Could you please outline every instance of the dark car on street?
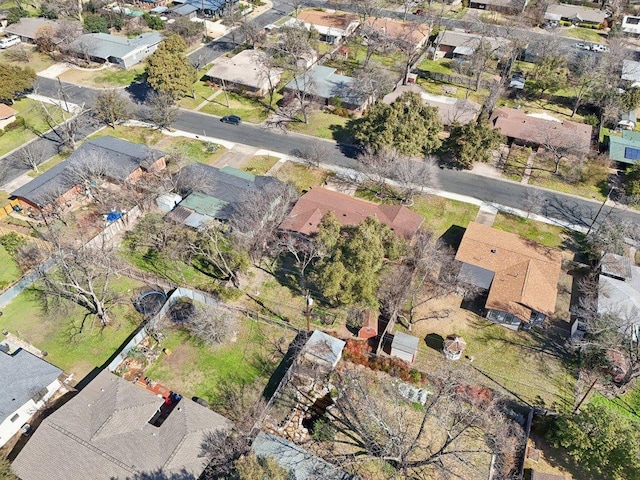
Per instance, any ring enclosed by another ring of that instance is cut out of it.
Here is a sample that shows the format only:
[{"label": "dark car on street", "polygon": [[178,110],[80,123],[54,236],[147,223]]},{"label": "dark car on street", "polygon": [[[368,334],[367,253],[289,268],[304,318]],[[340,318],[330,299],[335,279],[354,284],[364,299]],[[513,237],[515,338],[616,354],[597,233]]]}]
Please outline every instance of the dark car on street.
[{"label": "dark car on street", "polygon": [[228,115],[221,118],[222,123],[226,123],[234,125],[240,125],[242,122],[242,118],[236,115]]}]

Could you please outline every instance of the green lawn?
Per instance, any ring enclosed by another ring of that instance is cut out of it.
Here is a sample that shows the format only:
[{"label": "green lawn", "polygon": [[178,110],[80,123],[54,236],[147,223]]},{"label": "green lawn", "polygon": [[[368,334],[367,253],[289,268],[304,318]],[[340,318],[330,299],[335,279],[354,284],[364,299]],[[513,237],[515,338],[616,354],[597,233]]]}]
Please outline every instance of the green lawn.
[{"label": "green lawn", "polygon": [[578,181],[570,182],[565,179],[572,175],[572,163],[568,161],[561,161],[559,170],[559,174],[553,174],[554,164],[553,160],[538,154],[535,158],[534,167],[528,184],[540,186],[561,192],[594,199],[600,201],[604,201],[607,189],[606,185],[608,174],[608,170],[604,167],[599,165],[594,161],[584,167],[585,172]]},{"label": "green lawn", "polygon": [[5,249],[1,244],[0,246],[0,265],[2,265],[2,269],[0,271],[0,290],[3,289],[21,277],[22,273],[14,259]]},{"label": "green lawn", "polygon": [[602,42],[604,37],[600,34],[598,30],[586,28],[578,27],[570,27],[572,28],[562,29],[561,34],[566,37],[575,38],[580,40],[598,43]]},{"label": "green lawn", "polygon": [[[488,89],[480,88],[477,92],[470,88],[468,89],[464,86],[445,83],[421,77],[417,80],[418,85],[422,87],[425,91],[434,95],[443,95],[461,99],[467,99],[482,104],[488,95]],[[456,89],[454,93],[450,93],[454,87]],[[446,88],[449,92],[444,92]]]},{"label": "green lawn", "polygon": [[520,182],[524,173],[528,158],[531,152],[532,151],[528,148],[515,145],[510,148],[509,155],[503,170],[503,177]]},{"label": "green lawn", "polygon": [[[420,215],[425,219],[423,227],[431,230],[438,238],[445,234],[452,226],[457,226],[465,228],[470,222],[474,220],[480,207],[474,205],[454,200],[451,200],[436,196],[427,194],[414,197],[414,204],[409,208]],[[368,190],[359,189],[356,193],[356,197],[363,198],[377,203],[381,203],[380,199],[376,197],[375,192]],[[389,200],[384,203],[395,203]]]},{"label": "green lawn", "polygon": [[42,164],[38,165],[38,171],[31,170],[26,174],[33,178],[37,177],[61,162],[67,158],[70,154],[58,154],[53,157]]},{"label": "green lawn", "polygon": [[178,152],[187,157],[188,159],[211,165],[222,155],[228,150],[224,147],[214,143],[210,143],[199,140],[183,137],[166,137],[156,144],[157,149],[158,148],[169,153]]},{"label": "green lawn", "polygon": [[[1,156],[33,139],[37,136],[34,132],[45,133],[49,128],[39,108],[39,103],[34,100],[27,98],[23,98],[15,101],[11,107],[18,111],[18,116],[24,119],[28,128],[21,127],[12,129],[5,129],[5,133],[0,136],[0,156]],[[48,105],[49,111],[55,116],[58,121],[62,118],[62,111],[52,105]]]},{"label": "green lawn", "polygon": [[431,60],[425,58],[419,65],[418,69],[425,71],[427,71],[449,75],[456,75],[457,73],[451,67],[451,60],[447,59]]},{"label": "green lawn", "polygon": [[565,239],[566,231],[564,228],[501,212],[500,211],[497,215],[493,225],[495,228],[513,233],[546,246],[557,248],[561,247]]},{"label": "green lawn", "polygon": [[154,128],[136,127],[117,125],[115,129],[108,127],[104,128],[90,137],[88,138],[93,138],[107,135],[112,136],[136,143],[142,143],[149,146],[155,146],[165,137],[162,132]]},{"label": "green lawn", "polygon": [[155,364],[145,372],[146,376],[172,388],[184,395],[190,397],[196,396],[205,399],[217,408],[225,409],[230,407],[221,395],[221,390],[226,387],[239,388],[249,385],[254,385],[249,389],[255,396],[260,394],[281,358],[280,354],[274,354],[270,346],[272,340],[282,337],[289,341],[295,336],[291,331],[269,324],[258,323],[243,317],[239,321],[239,331],[235,342],[213,348],[205,346],[183,331],[175,328],[163,329],[166,336],[161,347],[171,349],[171,356],[161,356]]},{"label": "green lawn", "polygon": [[255,156],[251,157],[247,163],[241,169],[255,175],[265,175],[279,160],[279,158],[267,155],[261,156]]},{"label": "green lawn", "polygon": [[64,310],[45,311],[35,292],[29,289],[19,295],[3,309],[3,314],[0,318],[0,330],[6,330],[33,344],[38,348],[48,352],[47,360],[63,369],[66,373],[74,375],[74,382],[78,381],[95,367],[100,366],[119,348],[124,341],[137,327],[141,319],[131,305],[130,298],[140,285],[135,281],[125,277],[121,277],[111,284],[123,297],[123,304],[115,308],[112,314],[112,324],[103,329],[89,321],[82,333],[71,337],[83,320],[86,311],[74,305]]},{"label": "green lawn", "polygon": [[21,44],[28,52],[29,61],[27,62],[17,61],[12,58],[12,50],[10,49],[0,50],[0,63],[5,63],[23,67],[28,67],[33,69],[36,73],[41,72],[55,63],[50,56],[35,51],[35,46],[33,46],[23,43]]},{"label": "green lawn", "polygon": [[179,260],[170,259],[159,255],[152,258],[145,256],[145,252],[140,251],[132,252],[127,248],[122,247],[120,255],[129,263],[141,270],[147,271],[176,284],[184,285],[207,291],[210,290],[214,283],[214,279],[191,266]]},{"label": "green lawn", "polygon": [[604,405],[622,415],[628,419],[640,424],[640,382],[636,382],[636,386],[628,391],[622,396],[609,399],[597,392],[588,402],[601,405]]},{"label": "green lawn", "polygon": [[[255,123],[261,123],[268,117],[268,111],[265,106],[260,100],[243,96],[234,92],[227,92],[226,97],[224,92],[216,96],[214,100],[203,107],[200,111],[211,115],[222,116],[234,114],[240,116],[244,122]],[[229,101],[229,105],[227,108],[227,95]]]},{"label": "green lawn", "polygon": [[321,138],[330,139],[334,139],[335,132],[346,125],[349,119],[327,112],[316,112],[308,114],[308,123],[294,121],[287,124],[287,129],[299,133],[310,135]]},{"label": "green lawn", "polygon": [[325,170],[287,161],[279,168],[275,175],[275,177],[285,182],[290,182],[301,192],[308,190],[314,186],[319,186],[323,185],[327,178],[334,173]]},{"label": "green lawn", "polygon": [[182,98],[179,102],[180,107],[185,109],[194,110],[202,103],[212,95],[216,92],[216,89],[211,87],[206,81],[198,80],[194,86],[195,98],[188,96]]},{"label": "green lawn", "polygon": [[85,85],[92,87],[110,87],[127,86],[143,77],[145,68],[144,64],[140,64],[128,70],[115,67],[97,68],[93,70],[72,68],[61,74],[60,79],[67,82]]}]

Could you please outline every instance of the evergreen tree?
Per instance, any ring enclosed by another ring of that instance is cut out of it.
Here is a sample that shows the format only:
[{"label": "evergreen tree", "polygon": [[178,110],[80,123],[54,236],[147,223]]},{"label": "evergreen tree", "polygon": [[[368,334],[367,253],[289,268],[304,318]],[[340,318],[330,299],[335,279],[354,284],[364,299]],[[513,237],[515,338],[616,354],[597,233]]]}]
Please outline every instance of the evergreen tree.
[{"label": "evergreen tree", "polygon": [[0,101],[9,101],[11,104],[15,98],[20,94],[28,90],[32,89],[36,78],[35,72],[30,68],[23,68],[7,64],[0,64]]},{"label": "evergreen tree", "polygon": [[490,124],[486,121],[480,121],[463,125],[455,124],[450,127],[449,148],[452,153],[458,166],[461,168],[470,169],[473,165],[474,161],[486,162],[490,160],[491,149],[492,150],[498,147],[503,137],[498,130],[491,128]]},{"label": "evergreen tree", "polygon": [[379,102],[370,107],[363,118],[354,123],[355,140],[364,147],[368,147],[375,152],[385,147],[393,147],[402,154],[413,156],[423,156],[434,151],[442,144],[437,134],[443,129],[436,108],[425,105],[418,94],[411,92],[405,92],[391,105]]},{"label": "evergreen tree", "polygon": [[195,81],[196,71],[190,64],[185,54],[187,48],[183,39],[177,35],[171,35],[162,41],[155,52],[147,59],[146,74],[147,72],[147,83],[156,91],[170,94],[175,100],[182,98],[191,90]]}]

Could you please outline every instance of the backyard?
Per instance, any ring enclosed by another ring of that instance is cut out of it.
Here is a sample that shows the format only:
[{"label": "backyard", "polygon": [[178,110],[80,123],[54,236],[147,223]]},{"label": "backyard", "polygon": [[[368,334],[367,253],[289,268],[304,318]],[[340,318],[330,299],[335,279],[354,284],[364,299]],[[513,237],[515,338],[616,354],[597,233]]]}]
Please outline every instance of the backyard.
[{"label": "backyard", "polygon": [[[37,73],[42,71],[54,64],[54,60],[48,55],[35,51],[35,46],[33,46],[23,43],[11,49],[0,50],[0,63],[6,63],[21,67],[28,67],[32,69]],[[15,48],[24,48],[26,53],[25,59],[29,60],[26,62],[15,59],[16,55]]]},{"label": "backyard", "polygon": [[94,368],[103,364],[122,344],[125,340],[139,325],[140,318],[133,308],[130,301],[135,289],[140,287],[140,283],[125,277],[121,277],[112,283],[113,290],[122,296],[122,303],[115,308],[112,315],[112,323],[104,328],[89,322],[80,333],[78,328],[85,319],[86,310],[70,303],[64,308],[45,309],[36,291],[32,289],[26,290],[20,294],[2,310],[3,314],[0,318],[0,330],[9,332],[47,352],[47,361],[63,369],[65,373],[73,375],[75,384]]},{"label": "backyard", "polygon": [[2,290],[21,277],[22,273],[14,259],[1,244],[0,247],[0,264],[2,268],[0,272],[0,290]]},{"label": "backyard", "polygon": [[242,316],[236,341],[210,348],[206,346],[183,330],[176,327],[163,328],[165,339],[160,346],[171,351],[170,355],[162,355],[152,367],[145,372],[145,376],[164,384],[186,396],[195,396],[205,399],[217,409],[225,410],[234,406],[229,403],[227,395],[232,391],[241,392],[241,399],[248,405],[256,401],[283,356],[275,346],[280,345],[288,345],[295,336],[295,332],[272,324],[266,324]]}]

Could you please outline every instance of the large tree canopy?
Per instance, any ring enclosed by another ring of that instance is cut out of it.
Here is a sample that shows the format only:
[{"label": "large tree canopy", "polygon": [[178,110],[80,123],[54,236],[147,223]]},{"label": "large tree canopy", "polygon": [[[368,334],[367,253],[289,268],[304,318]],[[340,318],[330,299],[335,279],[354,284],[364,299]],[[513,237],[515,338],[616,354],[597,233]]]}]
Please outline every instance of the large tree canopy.
[{"label": "large tree canopy", "polygon": [[8,101],[12,102],[21,93],[32,88],[36,79],[36,75],[32,68],[23,68],[6,64],[0,64],[0,101]]},{"label": "large tree canopy", "polygon": [[147,60],[146,70],[148,83],[154,90],[170,94],[175,100],[184,97],[192,88],[195,81],[196,71],[190,64],[185,54],[187,47],[185,41],[179,36],[174,34],[168,37],[161,42],[156,50]]},{"label": "large tree canopy", "polygon": [[327,299],[335,303],[344,304],[360,303],[373,305],[377,303],[376,296],[380,275],[385,263],[385,258],[395,259],[399,257],[403,244],[389,227],[370,217],[357,227],[341,227],[335,216],[330,212],[322,220],[316,240],[325,254],[324,258],[315,265],[316,284]]},{"label": "large tree canopy", "polygon": [[374,151],[393,146],[398,152],[412,156],[422,156],[430,153],[437,149],[441,144],[438,134],[442,128],[436,109],[425,105],[418,94],[411,92],[405,92],[391,105],[380,102],[373,105],[367,112],[364,117],[355,123],[355,139],[364,147],[369,147]]},{"label": "large tree canopy", "polygon": [[456,124],[452,125],[449,140],[449,147],[456,162],[461,168],[471,168],[475,161],[487,162],[490,158],[491,150],[497,148],[503,136],[498,130],[492,128],[487,121],[481,121],[462,125]]},{"label": "large tree canopy", "polygon": [[578,414],[569,414],[559,417],[549,434],[550,440],[557,446],[563,447],[572,458],[588,471],[593,472],[600,477],[615,480],[640,480],[640,430],[629,422],[623,417],[604,406],[593,405],[589,404]]}]

